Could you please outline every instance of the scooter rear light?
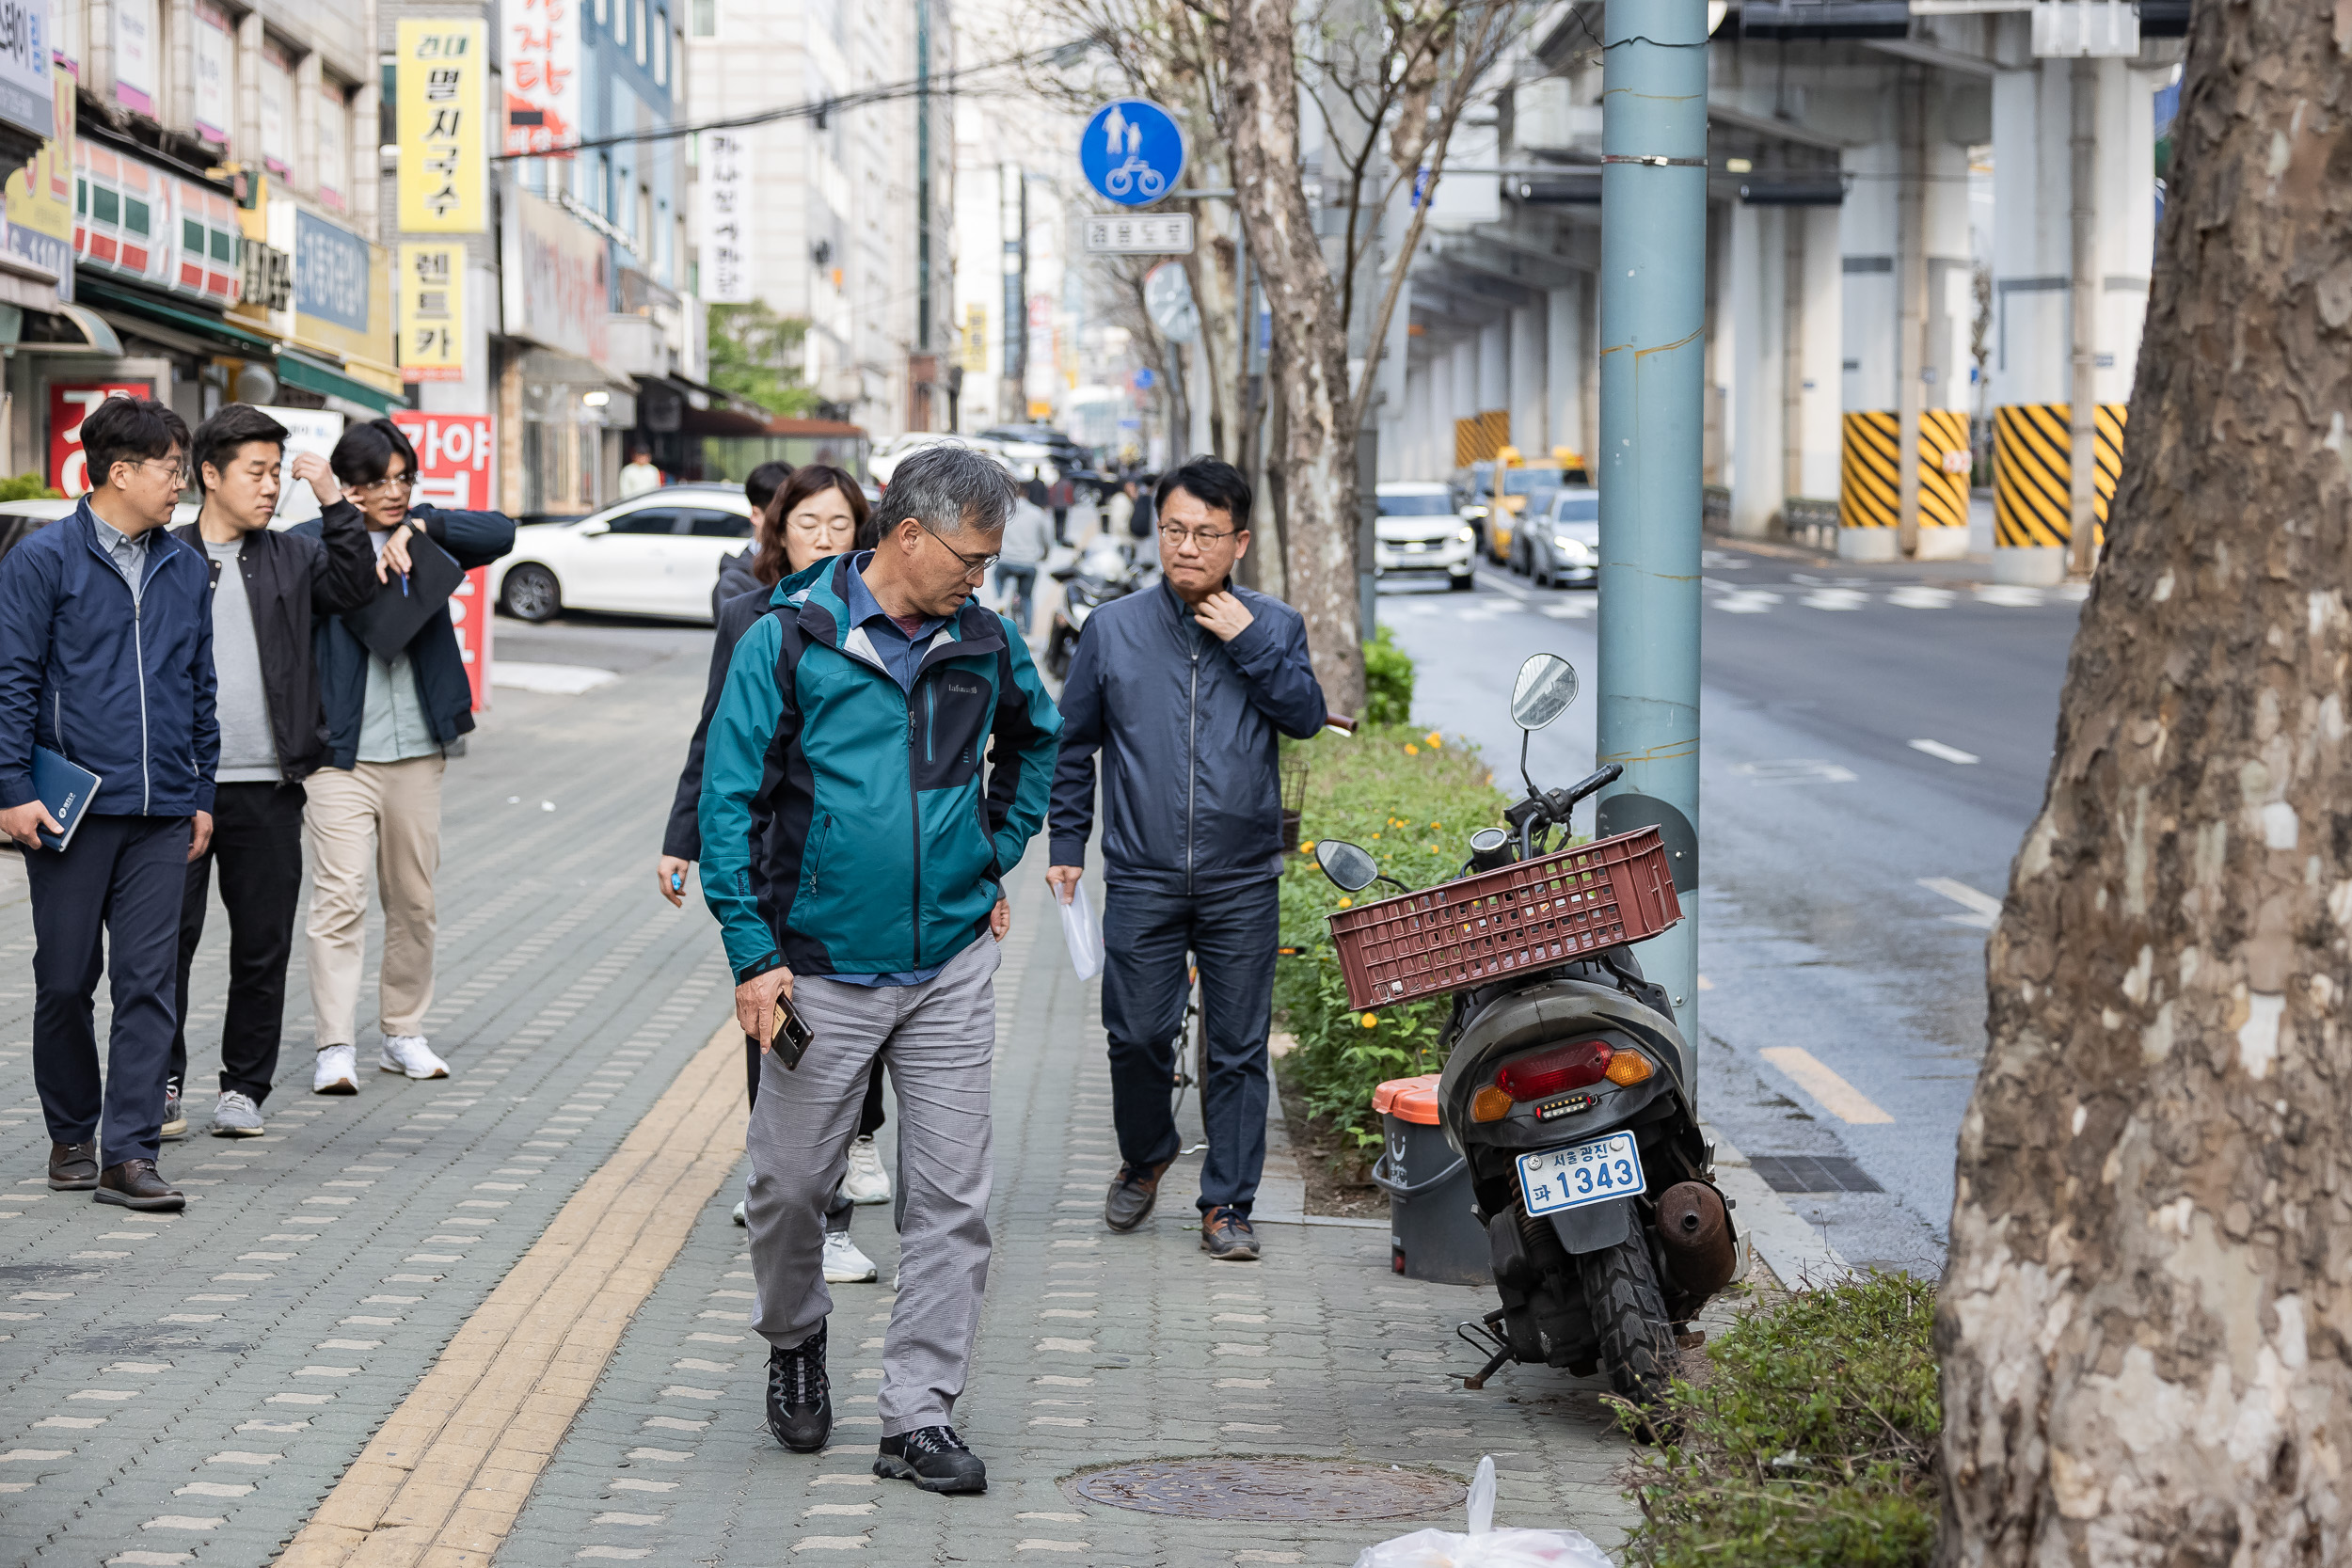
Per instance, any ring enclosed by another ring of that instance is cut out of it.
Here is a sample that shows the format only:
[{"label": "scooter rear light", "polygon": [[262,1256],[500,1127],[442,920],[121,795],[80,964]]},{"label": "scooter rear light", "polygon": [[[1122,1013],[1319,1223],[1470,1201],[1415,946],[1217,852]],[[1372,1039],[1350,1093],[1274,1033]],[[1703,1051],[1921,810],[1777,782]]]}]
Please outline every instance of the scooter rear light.
[{"label": "scooter rear light", "polygon": [[1508,1115],[1515,1101],[1510,1094],[1496,1086],[1491,1085],[1480,1088],[1473,1098],[1471,1108],[1473,1121],[1481,1123],[1500,1120]]},{"label": "scooter rear light", "polygon": [[1621,1085],[1629,1085],[1647,1081],[1653,1074],[1654,1069],[1646,1056],[1637,1051],[1618,1050],[1613,1053],[1604,1075],[1609,1082]]},{"label": "scooter rear light", "polygon": [[1596,1039],[1572,1042],[1530,1054],[1504,1065],[1496,1075],[1495,1085],[1515,1101],[1541,1100],[1561,1092],[1592,1085],[1606,1077],[1615,1050],[1606,1041]]}]

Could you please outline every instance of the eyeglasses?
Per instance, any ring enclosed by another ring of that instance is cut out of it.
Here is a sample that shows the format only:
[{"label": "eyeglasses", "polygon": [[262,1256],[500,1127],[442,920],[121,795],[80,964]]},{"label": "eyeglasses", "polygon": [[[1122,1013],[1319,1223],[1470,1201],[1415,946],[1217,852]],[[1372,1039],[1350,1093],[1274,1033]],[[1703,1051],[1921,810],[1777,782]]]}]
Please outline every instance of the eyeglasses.
[{"label": "eyeglasses", "polygon": [[998,554],[993,553],[978,557],[969,556],[955,548],[927,524],[916,518],[917,526],[937,542],[962,564],[964,579],[977,582],[984,578],[987,573],[1000,559]]},{"label": "eyeglasses", "polygon": [[185,458],[166,456],[135,460],[127,460],[133,467],[145,468],[152,465],[163,465],[167,476],[176,479],[184,485],[190,478],[190,469]]},{"label": "eyeglasses", "polygon": [[1158,531],[1162,540],[1170,549],[1182,549],[1188,542],[1204,551],[1212,549],[1234,536],[1236,531],[1208,531],[1162,526]]},{"label": "eyeglasses", "polygon": [[413,489],[416,482],[412,476],[401,475],[389,477],[350,486],[351,493],[358,495],[382,494],[396,489],[401,492],[405,493]]}]

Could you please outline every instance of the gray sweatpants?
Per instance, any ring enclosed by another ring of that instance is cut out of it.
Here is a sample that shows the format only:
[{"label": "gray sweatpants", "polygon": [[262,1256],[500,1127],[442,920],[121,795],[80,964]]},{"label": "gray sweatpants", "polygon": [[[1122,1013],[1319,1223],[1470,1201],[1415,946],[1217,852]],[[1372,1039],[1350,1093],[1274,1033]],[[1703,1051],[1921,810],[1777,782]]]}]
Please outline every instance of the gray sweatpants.
[{"label": "gray sweatpants", "polygon": [[822,1325],[833,1305],[820,1267],[825,1208],[846,1167],[868,1074],[882,1059],[897,1096],[899,1181],[904,1199],[898,1291],[885,1340],[879,1406],[883,1436],[947,1423],[962,1388],[985,1287],[991,1243],[985,1212],[991,1190],[991,1069],[995,1035],[993,978],[999,961],[997,943],[984,934],[930,981],[913,987],[866,988],[813,976],[796,976],[792,999],[816,1037],[796,1070],[769,1054],[746,1137],[750,1163],[746,1219],[755,1287],[755,1327],[773,1347],[795,1348]]}]

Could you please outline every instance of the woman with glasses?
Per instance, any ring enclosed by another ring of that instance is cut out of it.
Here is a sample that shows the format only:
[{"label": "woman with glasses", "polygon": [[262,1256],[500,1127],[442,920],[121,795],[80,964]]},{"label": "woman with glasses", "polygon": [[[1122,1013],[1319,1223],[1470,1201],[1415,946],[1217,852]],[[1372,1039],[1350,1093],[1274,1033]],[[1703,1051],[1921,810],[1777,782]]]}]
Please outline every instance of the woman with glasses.
[{"label": "woman with glasses", "polygon": [[[308,931],[308,959],[318,1050],[314,1093],[356,1094],[357,1006],[363,974],[367,880],[373,862],[386,925],[380,978],[381,1070],[421,1079],[448,1076],[448,1066],[431,1050],[421,1029],[432,999],[442,773],[447,756],[462,752],[464,736],[473,728],[471,687],[445,602],[392,659],[373,653],[339,614],[318,618],[315,638],[329,750],[328,763],[308,778],[305,826],[312,853],[314,884]],[[361,514],[376,555],[399,563],[430,540],[466,570],[487,565],[513,548],[515,524],[502,514],[412,505],[419,461],[409,441],[390,420],[378,419],[348,428],[332,451],[328,467]],[[396,571],[378,594],[411,592],[410,574]],[[318,531],[316,520],[294,531]]]}]

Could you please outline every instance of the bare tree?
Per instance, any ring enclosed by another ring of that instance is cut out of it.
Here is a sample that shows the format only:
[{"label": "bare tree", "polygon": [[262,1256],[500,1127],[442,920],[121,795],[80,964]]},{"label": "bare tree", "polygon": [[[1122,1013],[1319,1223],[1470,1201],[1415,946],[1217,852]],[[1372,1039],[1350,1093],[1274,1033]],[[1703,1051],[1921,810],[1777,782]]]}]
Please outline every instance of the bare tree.
[{"label": "bare tree", "polygon": [[1948,1480],[1944,1564],[2322,1564],[2352,1556],[2352,1498],[2343,1476],[2352,1218],[2344,1180],[2352,1137],[2352,753],[2344,736],[2352,627],[2352,7],[2217,4],[2192,8],[2185,90],[2114,523],[2070,660],[2045,805],[2025,841],[1989,951],[1990,1041],[1961,1135],[1950,1262],[1939,1307]]},{"label": "bare tree", "polygon": [[1167,339],[1153,321],[1146,305],[1145,279],[1157,261],[1153,258],[1113,258],[1105,271],[1111,283],[1114,323],[1127,330],[1144,364],[1151,369],[1162,393],[1170,427],[1170,451],[1179,450],[1189,423],[1189,409],[1177,345]]},{"label": "bare tree", "polygon": [[[1228,87],[1224,120],[1252,261],[1262,274],[1272,322],[1283,441],[1267,462],[1280,475],[1289,598],[1304,616],[1318,675],[1334,705],[1357,710],[1364,692],[1359,606],[1357,444],[1377,386],[1375,372],[1455,127],[1521,16],[1519,0],[1333,0],[1304,24],[1289,0],[1232,0],[1225,39]],[[1336,244],[1326,238],[1302,177],[1301,99],[1322,115],[1321,205],[1340,210]],[[1385,256],[1377,293],[1360,296]]]}]

